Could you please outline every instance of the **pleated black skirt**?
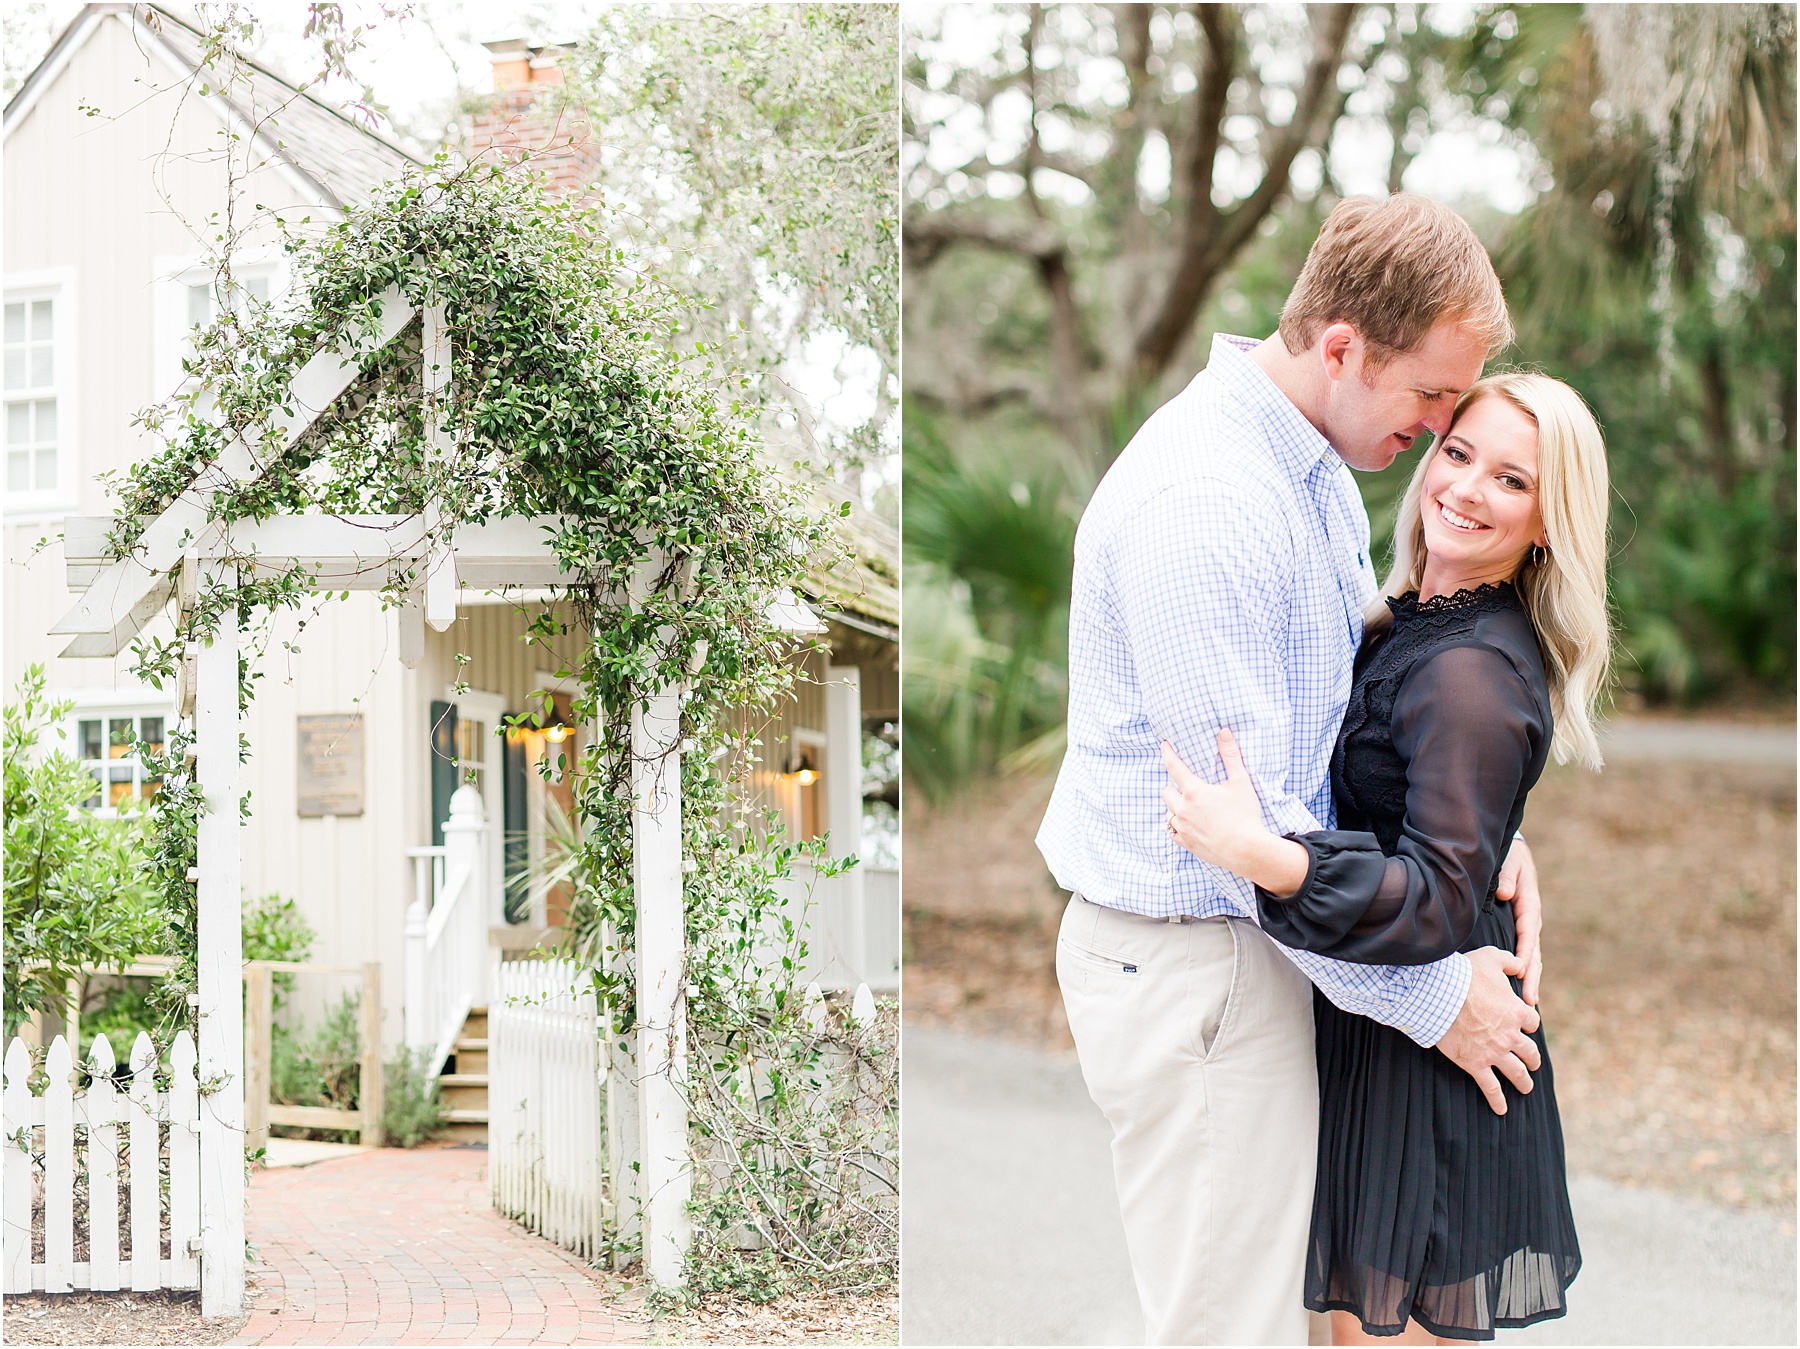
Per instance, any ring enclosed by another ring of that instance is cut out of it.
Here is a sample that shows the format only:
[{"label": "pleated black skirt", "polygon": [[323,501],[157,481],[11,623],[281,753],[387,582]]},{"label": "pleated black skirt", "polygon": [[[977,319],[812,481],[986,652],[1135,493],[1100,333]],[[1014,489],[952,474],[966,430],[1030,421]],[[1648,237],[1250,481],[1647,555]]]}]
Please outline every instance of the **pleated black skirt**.
[{"label": "pleated black skirt", "polygon": [[[1582,1265],[1566,1185],[1564,1149],[1550,1060],[1541,1029],[1535,1037],[1544,1062],[1525,1096],[1502,1079],[1508,1113],[1495,1116],[1472,1079],[1436,1049],[1422,1049],[1402,1032],[1343,1012],[1315,992],[1316,1036],[1321,1095],[1320,1150],[1304,1301],[1314,1311],[1351,1311],[1371,1335],[1398,1335],[1411,1318],[1439,1337],[1491,1340],[1496,1328],[1514,1328],[1566,1314],[1565,1292]],[[1465,950],[1491,945],[1511,950],[1515,941],[1510,906],[1502,904],[1482,916]]]}]

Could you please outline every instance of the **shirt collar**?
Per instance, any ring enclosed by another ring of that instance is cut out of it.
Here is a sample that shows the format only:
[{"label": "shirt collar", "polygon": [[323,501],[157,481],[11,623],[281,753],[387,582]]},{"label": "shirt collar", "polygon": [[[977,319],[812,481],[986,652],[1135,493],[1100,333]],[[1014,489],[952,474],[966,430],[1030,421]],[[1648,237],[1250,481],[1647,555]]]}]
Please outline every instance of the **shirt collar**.
[{"label": "shirt collar", "polygon": [[1265,429],[1268,448],[1277,465],[1296,482],[1301,482],[1325,459],[1334,468],[1341,462],[1330,444],[1249,355],[1260,344],[1257,339],[1220,333],[1214,335],[1206,371],[1217,378],[1229,397],[1248,411]]}]

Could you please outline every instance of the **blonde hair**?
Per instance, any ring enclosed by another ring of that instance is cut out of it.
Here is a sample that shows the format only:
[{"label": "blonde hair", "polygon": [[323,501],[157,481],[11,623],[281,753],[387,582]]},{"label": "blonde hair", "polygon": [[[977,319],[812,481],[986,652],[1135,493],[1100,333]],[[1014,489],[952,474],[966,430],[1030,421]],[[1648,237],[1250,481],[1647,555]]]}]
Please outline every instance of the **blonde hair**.
[{"label": "blonde hair", "polygon": [[1398,354],[1416,349],[1439,320],[1453,319],[1484,340],[1490,357],[1513,342],[1513,331],[1502,290],[1487,252],[1466,222],[1451,209],[1424,197],[1402,193],[1383,198],[1353,197],[1342,200],[1328,216],[1284,305],[1278,328],[1285,346],[1292,355],[1307,349],[1328,324],[1347,321],[1367,343],[1366,365],[1372,372]]},{"label": "blonde hair", "polygon": [[[1455,405],[1451,426],[1481,398],[1501,397],[1532,421],[1538,432],[1538,503],[1549,545],[1540,562],[1536,547],[1527,554],[1513,580],[1534,626],[1545,661],[1554,725],[1553,754],[1558,764],[1573,761],[1597,771],[1603,762],[1592,718],[1607,682],[1611,655],[1610,620],[1606,600],[1608,473],[1602,433],[1587,405],[1569,385],[1536,373],[1508,373],[1486,377],[1467,390]],[[1393,564],[1382,591],[1366,612],[1367,627],[1374,632],[1391,620],[1384,599],[1420,589],[1426,558],[1422,511],[1423,483],[1430,464],[1444,442],[1439,436],[1418,465],[1401,502],[1396,519]]]}]

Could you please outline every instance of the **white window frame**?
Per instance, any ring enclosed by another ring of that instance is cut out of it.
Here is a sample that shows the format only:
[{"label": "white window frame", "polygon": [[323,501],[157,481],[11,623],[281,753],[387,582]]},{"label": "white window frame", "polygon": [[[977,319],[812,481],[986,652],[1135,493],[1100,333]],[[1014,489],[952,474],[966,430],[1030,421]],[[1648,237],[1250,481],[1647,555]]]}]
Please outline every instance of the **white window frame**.
[{"label": "white window frame", "polygon": [[[6,273],[4,281],[4,304],[49,298],[55,302],[54,375],[49,394],[57,404],[56,484],[49,488],[16,492],[5,489],[5,478],[0,478],[4,515],[8,523],[57,518],[78,508],[80,475],[78,463],[79,413],[76,273],[71,267]],[[0,397],[9,396],[11,391],[0,390]]]},{"label": "white window frame", "polygon": [[[145,716],[161,716],[164,723],[164,744],[176,729],[176,710],[173,703],[150,691],[119,691],[108,690],[67,693],[55,696],[57,701],[70,700],[75,704],[63,719],[59,720],[39,742],[40,749],[46,752],[60,752],[81,763],[86,763],[80,738],[80,722],[97,719],[103,723],[102,750],[106,749],[110,728],[103,725],[113,719],[129,717],[135,721]],[[102,804],[87,813],[97,818],[116,818],[120,812],[107,803],[105,783],[101,785]]]},{"label": "white window frame", "polygon": [[[216,270],[206,257],[191,255],[162,255],[153,259],[153,358],[155,385],[158,397],[167,397],[187,389],[191,381],[182,373],[182,360],[190,354],[189,287],[215,282]],[[273,303],[286,294],[291,282],[291,269],[286,256],[278,247],[258,246],[239,249],[232,258],[233,277],[241,283],[257,278],[268,279],[268,298]]]}]

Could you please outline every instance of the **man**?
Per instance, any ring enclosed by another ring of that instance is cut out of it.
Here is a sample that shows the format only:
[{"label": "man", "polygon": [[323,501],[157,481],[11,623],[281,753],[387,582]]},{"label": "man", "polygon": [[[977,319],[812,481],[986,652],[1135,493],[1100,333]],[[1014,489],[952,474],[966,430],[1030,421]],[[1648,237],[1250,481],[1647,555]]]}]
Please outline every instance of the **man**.
[{"label": "man", "polygon": [[1186,854],[1163,829],[1161,740],[1217,782],[1216,730],[1234,730],[1274,830],[1297,833],[1335,824],[1327,768],[1349,692],[1365,605],[1375,593],[1366,515],[1348,469],[1383,470],[1423,432],[1443,433],[1457,397],[1512,335],[1498,281],[1482,245],[1453,211],[1419,197],[1345,200],[1323,226],[1272,338],[1216,338],[1206,370],[1146,422],[1098,487],[1078,529],[1070,626],[1069,748],[1037,843],[1059,884],[1074,892],[1059,935],[1058,972],[1086,1083],[1113,1127],[1115,1180],[1151,1344],[1306,1343],[1301,1291],[1314,1176],[1318,1105],[1309,980],[1339,1006],[1398,1028],[1468,1070],[1502,1111],[1497,1072],[1529,1091],[1537,1013],[1511,991],[1509,971],[1535,984],[1536,883],[1524,846],[1514,845],[1500,887],[1518,906],[1521,955],[1488,949],[1413,968],[1345,964],[1278,945],[1259,930],[1249,885]]}]

